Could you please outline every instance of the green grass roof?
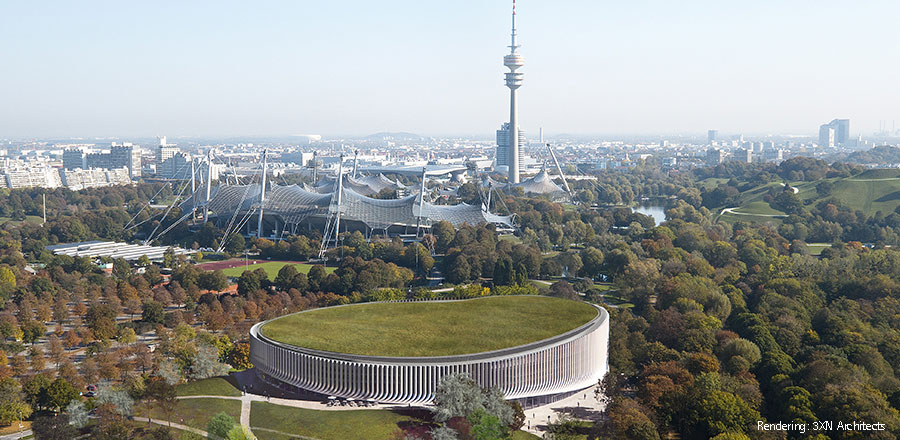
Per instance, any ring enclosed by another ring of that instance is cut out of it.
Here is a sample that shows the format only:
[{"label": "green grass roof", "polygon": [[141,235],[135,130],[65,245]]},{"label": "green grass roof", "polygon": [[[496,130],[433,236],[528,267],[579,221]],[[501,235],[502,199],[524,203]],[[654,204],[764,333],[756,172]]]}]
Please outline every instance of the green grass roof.
[{"label": "green grass roof", "polygon": [[549,297],[527,296],[502,296],[452,302],[374,303],[318,309],[277,318],[260,328],[263,335],[277,341],[306,348],[333,352],[373,356],[410,357],[444,356],[479,353],[517,346],[546,339],[577,328],[597,316],[597,310],[587,303]]}]

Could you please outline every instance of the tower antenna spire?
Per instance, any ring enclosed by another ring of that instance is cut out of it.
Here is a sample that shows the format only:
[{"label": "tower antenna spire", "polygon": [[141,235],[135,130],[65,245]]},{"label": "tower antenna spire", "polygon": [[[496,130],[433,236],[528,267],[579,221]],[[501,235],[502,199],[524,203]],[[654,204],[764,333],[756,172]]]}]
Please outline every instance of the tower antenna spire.
[{"label": "tower antenna spire", "polygon": [[517,34],[516,29],[516,4],[515,0],[513,0],[512,5],[512,18],[511,41],[511,53],[515,53],[515,52],[518,47],[516,43],[516,38]]}]

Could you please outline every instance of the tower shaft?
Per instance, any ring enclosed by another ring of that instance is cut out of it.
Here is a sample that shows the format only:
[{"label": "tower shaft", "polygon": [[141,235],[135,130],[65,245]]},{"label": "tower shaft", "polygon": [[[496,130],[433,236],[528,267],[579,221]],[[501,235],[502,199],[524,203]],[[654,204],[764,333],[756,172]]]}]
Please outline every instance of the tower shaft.
[{"label": "tower shaft", "polygon": [[517,115],[517,105],[516,101],[517,93],[515,88],[511,88],[510,93],[510,112],[509,135],[509,170],[508,179],[510,183],[520,183],[519,156],[518,122]]}]

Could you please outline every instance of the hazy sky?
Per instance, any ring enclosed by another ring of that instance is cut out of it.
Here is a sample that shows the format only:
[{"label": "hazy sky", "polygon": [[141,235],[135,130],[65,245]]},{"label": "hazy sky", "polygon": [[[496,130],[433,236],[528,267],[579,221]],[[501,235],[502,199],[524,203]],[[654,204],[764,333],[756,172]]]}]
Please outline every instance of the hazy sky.
[{"label": "hazy sky", "polygon": [[[508,118],[508,90],[504,87],[502,59],[508,46],[510,2],[497,0],[269,1],[0,1],[0,137],[207,135],[367,134],[382,131],[407,131],[430,135],[476,135],[488,137]],[[675,1],[519,0],[518,19],[525,78],[520,92],[520,125],[531,136],[543,125],[546,133],[601,134],[700,133],[714,127],[725,133],[815,134],[818,125],[836,117],[852,118],[852,133],[870,134],[882,120],[900,119],[897,54],[899,1]]]}]

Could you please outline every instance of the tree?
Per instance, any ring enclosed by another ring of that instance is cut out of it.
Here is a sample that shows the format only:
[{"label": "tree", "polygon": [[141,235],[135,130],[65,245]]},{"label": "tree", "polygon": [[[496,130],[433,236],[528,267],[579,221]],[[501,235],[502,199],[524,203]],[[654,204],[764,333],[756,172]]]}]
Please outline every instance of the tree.
[{"label": "tree", "polygon": [[78,437],[75,428],[70,424],[67,415],[58,415],[56,416],[42,416],[35,419],[32,424],[32,431],[36,440],[68,440]]},{"label": "tree", "polygon": [[117,341],[122,344],[128,345],[132,344],[137,341],[137,336],[133,328],[129,327],[123,327],[119,333],[117,337]]},{"label": "tree", "polygon": [[98,304],[90,307],[87,312],[84,322],[98,340],[107,340],[113,338],[118,334],[115,319],[117,312],[113,307],[107,304]]},{"label": "tree", "polygon": [[224,249],[228,253],[234,255],[239,254],[245,250],[245,239],[241,234],[237,233],[231,233],[227,238]]},{"label": "tree", "polygon": [[291,286],[294,279],[298,272],[293,264],[286,264],[280,268],[274,282],[276,286],[279,290],[287,291]]},{"label": "tree", "polygon": [[147,301],[143,303],[141,321],[153,324],[162,324],[165,320],[165,308],[161,303],[154,301]]},{"label": "tree", "polygon": [[170,385],[176,385],[180,383],[182,379],[182,373],[177,363],[170,360],[162,360],[157,370],[157,374]]},{"label": "tree", "polygon": [[137,266],[142,267],[146,267],[144,268],[151,266],[152,262],[150,260],[147,256],[148,255],[142,255],[138,258],[137,262]]},{"label": "tree", "polygon": [[80,394],[66,379],[60,377],[54,380],[49,386],[47,390],[47,407],[56,411],[69,405],[69,403],[79,398]]},{"label": "tree", "polygon": [[231,416],[224,412],[220,412],[213,417],[208,424],[206,431],[211,437],[221,439],[227,439],[228,434],[235,425],[235,421]]},{"label": "tree", "polygon": [[447,280],[452,283],[457,284],[471,280],[471,269],[467,258],[463,255],[458,255],[454,260],[454,262],[448,273],[446,273]]},{"label": "tree", "polygon": [[66,358],[65,348],[63,343],[61,339],[54,334],[52,334],[48,339],[48,348],[50,355],[51,359],[55,362],[57,369],[59,366]]},{"label": "tree", "polygon": [[15,289],[16,287],[17,280],[15,275],[9,267],[5,266],[0,267],[0,292],[3,292],[7,295]]},{"label": "tree", "polygon": [[246,370],[254,367],[250,360],[250,346],[248,342],[240,342],[234,345],[233,349],[229,352],[227,361],[235,370]]},{"label": "tree", "polygon": [[592,279],[598,277],[601,273],[603,269],[604,257],[603,253],[599,250],[593,247],[587,247],[579,253],[583,264],[583,266],[581,270],[584,275]]},{"label": "tree", "polygon": [[248,427],[243,425],[235,425],[228,433],[227,440],[257,440],[257,436],[253,435]]},{"label": "tree", "polygon": [[96,397],[96,401],[98,405],[108,404],[117,413],[123,416],[131,416],[133,409],[134,399],[130,397],[127,391],[118,388],[114,388],[110,383],[103,383],[98,386],[98,391]]},{"label": "tree", "polygon": [[131,266],[127,261],[122,258],[117,258],[113,260],[113,274],[118,278],[124,280],[129,278],[132,272]]},{"label": "tree", "polygon": [[32,413],[32,408],[27,402],[23,401],[21,391],[19,384],[15,379],[9,378],[5,378],[0,381],[0,426],[8,426],[15,422],[27,419]]},{"label": "tree", "polygon": [[157,407],[161,409],[165,412],[167,420],[171,421],[171,413],[175,406],[176,402],[176,392],[175,387],[159,377],[147,383],[144,393],[145,398],[155,403]]},{"label": "tree", "polygon": [[79,399],[75,399],[68,404],[65,410],[68,416],[69,424],[78,429],[80,429],[87,425],[89,421],[89,413],[83,402]]},{"label": "tree", "polygon": [[46,392],[51,383],[50,379],[44,374],[36,374],[24,382],[22,388],[27,402],[34,408],[40,409],[47,406],[47,396]]},{"label": "tree", "polygon": [[22,336],[23,342],[32,344],[42,337],[47,332],[46,327],[43,323],[30,319],[21,324]]},{"label": "tree", "polygon": [[[238,279],[237,286],[238,293],[242,296],[247,297],[261,288],[262,284],[257,274],[249,270],[245,270]],[[317,265],[312,268],[318,267]],[[310,273],[312,273],[311,269]]]},{"label": "tree", "polygon": [[443,377],[435,390],[434,407],[435,420],[443,422],[455,417],[466,417],[478,409],[483,409],[483,396],[481,390],[473,380],[465,373],[448,375]]},{"label": "tree", "polygon": [[436,252],[441,254],[446,253],[449,248],[450,244],[455,238],[455,231],[453,225],[449,222],[445,220],[442,220],[432,226],[432,233],[436,239],[435,248]]},{"label": "tree", "polygon": [[499,418],[489,413],[483,409],[477,409],[466,418],[472,426],[470,433],[473,440],[501,440],[509,438],[509,433],[507,427],[501,422]]},{"label": "tree", "polygon": [[216,270],[214,271],[205,271],[200,273],[198,280],[198,286],[199,288],[218,292],[227,288],[229,284],[227,278],[221,270]]},{"label": "tree", "polygon": [[555,297],[572,300],[576,300],[579,298],[577,294],[571,284],[564,280],[561,280],[554,283],[550,286],[550,295]]},{"label": "tree", "polygon": [[197,349],[197,353],[191,362],[190,375],[193,380],[204,379],[212,377],[228,374],[229,366],[218,361],[218,350],[212,346],[204,344],[200,344]]}]

